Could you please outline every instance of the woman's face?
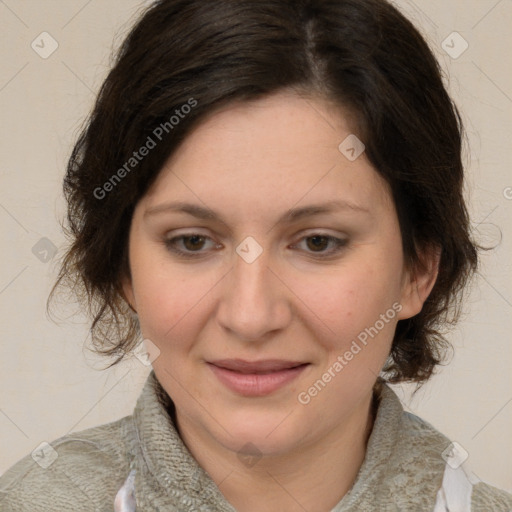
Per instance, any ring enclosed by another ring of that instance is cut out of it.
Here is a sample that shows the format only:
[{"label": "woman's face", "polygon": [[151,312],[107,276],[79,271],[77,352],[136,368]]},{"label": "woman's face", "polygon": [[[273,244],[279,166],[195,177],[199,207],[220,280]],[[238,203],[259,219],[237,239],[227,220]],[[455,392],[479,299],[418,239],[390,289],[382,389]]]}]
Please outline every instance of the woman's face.
[{"label": "woman's face", "polygon": [[345,117],[320,100],[306,100],[290,93],[279,93],[251,103],[242,103],[216,113],[193,132],[163,168],[153,186],[136,207],[131,226],[129,249],[131,281],[124,283],[125,294],[138,314],[143,335],[158,347],[161,355],[152,363],[158,379],[176,405],[179,427],[236,453],[248,442],[264,454],[290,453],[323,438],[349,424],[355,417],[367,417],[372,387],[388,355],[397,321],[417,314],[433,283],[427,276],[411,276],[404,267],[399,223],[388,187],[362,154],[358,157],[352,138],[340,145],[352,132]]}]

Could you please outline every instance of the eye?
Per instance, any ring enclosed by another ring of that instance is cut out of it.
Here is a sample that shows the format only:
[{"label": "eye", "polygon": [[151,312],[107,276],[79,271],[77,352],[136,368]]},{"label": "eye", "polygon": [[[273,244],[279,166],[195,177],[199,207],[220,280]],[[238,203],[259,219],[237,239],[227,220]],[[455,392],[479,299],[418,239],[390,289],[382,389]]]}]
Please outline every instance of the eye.
[{"label": "eye", "polygon": [[[212,238],[196,233],[191,233],[182,235],[165,240],[165,244],[168,250],[182,256],[189,257],[198,257],[204,255],[205,251],[202,251],[207,241],[212,242],[216,248],[221,247],[214,244]],[[185,250],[179,247],[180,243]]]},{"label": "eye", "polygon": [[[308,252],[316,257],[323,258],[332,256],[342,251],[347,244],[348,240],[335,237],[330,235],[318,233],[313,234],[302,238],[300,242],[305,241],[307,249],[306,252]],[[294,248],[301,244],[297,244],[291,247]],[[330,249],[324,250],[330,246]]]}]

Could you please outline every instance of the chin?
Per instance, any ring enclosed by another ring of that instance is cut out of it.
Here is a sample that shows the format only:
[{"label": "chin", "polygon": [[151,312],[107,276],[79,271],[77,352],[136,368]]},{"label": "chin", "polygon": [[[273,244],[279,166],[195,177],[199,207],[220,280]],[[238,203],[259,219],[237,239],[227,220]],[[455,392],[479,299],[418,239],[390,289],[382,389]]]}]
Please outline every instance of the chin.
[{"label": "chin", "polygon": [[302,438],[306,435],[308,427],[305,422],[301,422],[301,427],[297,423],[297,418],[289,408],[283,407],[277,409],[262,411],[243,411],[239,409],[231,413],[219,414],[225,419],[221,422],[223,429],[216,423],[210,425],[214,428],[219,441],[226,447],[235,452],[243,451],[243,446],[248,446],[249,453],[254,447],[263,454],[277,454],[288,451]]}]

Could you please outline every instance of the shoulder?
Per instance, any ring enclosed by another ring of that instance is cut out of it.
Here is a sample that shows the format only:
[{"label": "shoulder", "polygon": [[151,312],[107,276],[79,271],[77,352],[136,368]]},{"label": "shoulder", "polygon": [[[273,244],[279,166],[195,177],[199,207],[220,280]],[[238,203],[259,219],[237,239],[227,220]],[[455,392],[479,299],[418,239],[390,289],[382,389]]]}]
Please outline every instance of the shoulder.
[{"label": "shoulder", "polygon": [[49,443],[44,443],[15,464],[0,477],[0,509],[12,512],[67,511],[72,510],[78,512],[84,511],[112,509],[115,495],[124,482],[129,471],[130,459],[129,441],[132,430],[132,417],[128,416],[117,421],[82,431],[69,434]]},{"label": "shoulder", "polygon": [[[408,447],[408,452],[405,456],[408,460],[409,466],[419,472],[424,471],[431,473],[429,477],[439,480],[440,475],[444,476],[451,457],[458,457],[457,446],[450,439],[440,432],[431,424],[418,416],[404,410],[402,413],[400,425],[400,435],[403,447]],[[460,464],[459,471],[467,482],[471,506],[471,512],[512,512],[512,494],[484,482],[468,477],[471,472],[466,468],[466,464]],[[457,493],[463,493],[462,488],[459,484]],[[436,467],[435,473],[430,471]]]},{"label": "shoulder", "polygon": [[[427,456],[427,464],[432,463],[441,456],[446,469],[450,457],[457,457],[457,449],[449,439],[438,431],[430,424],[424,420],[410,413],[404,412],[404,423],[409,426],[408,431],[412,439],[418,436],[425,438],[425,442],[421,442],[421,452]],[[467,476],[473,473],[467,469],[463,469],[467,464],[460,465],[460,470],[464,471],[465,477],[469,483],[471,496],[471,512],[487,512],[491,510],[494,512],[512,512],[512,494],[484,482]]]},{"label": "shoulder", "polygon": [[472,503],[471,510],[473,512],[487,512],[491,510],[497,512],[512,512],[512,494],[483,482],[478,483],[474,484],[471,502]]}]

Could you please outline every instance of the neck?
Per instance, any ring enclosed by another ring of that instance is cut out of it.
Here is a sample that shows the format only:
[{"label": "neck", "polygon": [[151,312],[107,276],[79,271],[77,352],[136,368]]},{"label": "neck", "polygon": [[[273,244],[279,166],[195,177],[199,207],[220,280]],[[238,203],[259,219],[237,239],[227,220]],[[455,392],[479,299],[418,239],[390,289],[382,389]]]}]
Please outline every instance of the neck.
[{"label": "neck", "polygon": [[353,415],[342,425],[338,425],[319,440],[309,444],[300,444],[290,453],[275,455],[262,455],[260,459],[244,464],[236,453],[215,442],[207,434],[198,431],[177,413],[177,423],[180,434],[187,447],[199,464],[210,476],[230,504],[239,512],[259,512],[263,510],[284,510],[288,512],[311,510],[322,512],[329,512],[352,487],[365,456],[367,442],[373,427],[376,402],[370,394],[360,405]]}]

